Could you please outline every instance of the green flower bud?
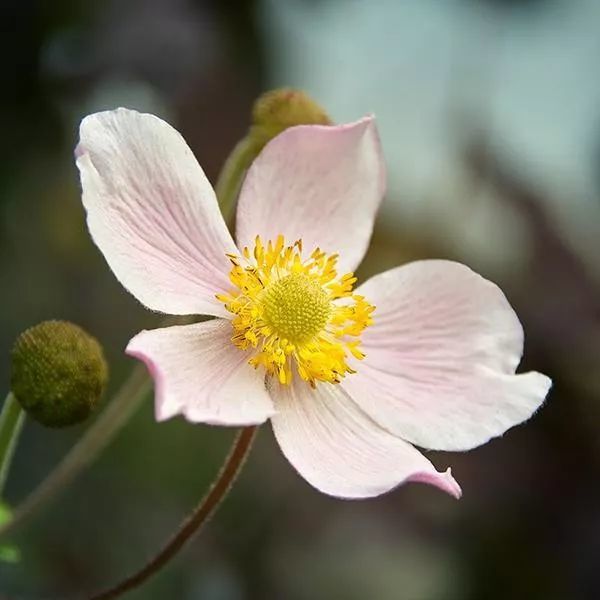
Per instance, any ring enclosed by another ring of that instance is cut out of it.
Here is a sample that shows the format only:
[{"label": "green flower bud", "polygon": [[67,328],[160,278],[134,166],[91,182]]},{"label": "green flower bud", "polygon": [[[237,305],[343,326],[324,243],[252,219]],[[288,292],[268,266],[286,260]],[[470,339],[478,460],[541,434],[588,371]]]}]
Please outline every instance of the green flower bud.
[{"label": "green flower bud", "polygon": [[288,128],[299,125],[330,125],[332,121],[321,107],[304,92],[288,88],[281,88],[264,93],[255,101],[252,112],[252,123],[247,134],[236,146],[228,158],[222,170],[215,189],[225,218],[229,218],[232,213],[238,197],[239,191],[247,170],[268,142]]},{"label": "green flower bud", "polygon": [[98,405],[107,381],[108,371],[102,348],[95,338],[76,325],[63,321],[45,321],[27,330],[18,337],[12,350],[11,389],[15,397],[30,417],[47,427],[62,427],[79,423],[85,420]]},{"label": "green flower bud", "polygon": [[289,127],[306,124],[330,125],[332,121],[323,109],[303,91],[286,88],[281,88],[264,93],[255,102],[252,113],[252,124],[249,137],[261,148],[269,141]]}]

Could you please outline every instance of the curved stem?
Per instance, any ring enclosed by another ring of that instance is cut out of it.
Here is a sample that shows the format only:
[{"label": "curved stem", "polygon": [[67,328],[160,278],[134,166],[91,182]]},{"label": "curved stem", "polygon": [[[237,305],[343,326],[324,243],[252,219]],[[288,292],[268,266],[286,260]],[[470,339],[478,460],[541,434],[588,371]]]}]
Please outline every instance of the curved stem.
[{"label": "curved stem", "polygon": [[257,430],[256,426],[242,428],[237,435],[230,451],[217,477],[200,503],[182,524],[177,532],[155,556],[145,566],[116,585],[100,593],[90,596],[88,600],[112,600],[138,587],[164,567],[202,526],[208,522],[235,482],[247,457]]},{"label": "curved stem", "polygon": [[4,403],[0,416],[0,497],[2,496],[12,459],[25,418],[25,414],[12,392],[9,392]]},{"label": "curved stem", "polygon": [[120,429],[124,426],[150,390],[151,382],[143,365],[139,364],[132,371],[129,377],[107,407],[58,465],[16,509],[10,521],[0,528],[0,537],[15,530],[33,515],[38,509],[66,487],[108,444]]}]

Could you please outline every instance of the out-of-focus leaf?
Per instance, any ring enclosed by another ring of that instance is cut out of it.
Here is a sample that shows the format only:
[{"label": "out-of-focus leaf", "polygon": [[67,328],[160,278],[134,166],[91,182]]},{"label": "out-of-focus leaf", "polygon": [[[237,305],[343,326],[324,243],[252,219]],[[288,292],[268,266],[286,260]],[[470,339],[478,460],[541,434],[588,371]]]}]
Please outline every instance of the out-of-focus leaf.
[{"label": "out-of-focus leaf", "polygon": [[19,549],[13,545],[4,545],[0,547],[0,562],[15,564],[19,562],[21,558],[21,554]]},{"label": "out-of-focus leaf", "polygon": [[12,515],[12,511],[10,507],[4,502],[0,500],[0,526],[4,525],[7,522],[11,519]]},{"label": "out-of-focus leaf", "polygon": [[[21,554],[19,549],[17,546],[10,544],[0,545],[0,562],[2,562],[14,564],[19,562],[21,558]],[[0,501],[0,526],[8,522],[12,517],[12,510],[9,505],[4,502]]]}]

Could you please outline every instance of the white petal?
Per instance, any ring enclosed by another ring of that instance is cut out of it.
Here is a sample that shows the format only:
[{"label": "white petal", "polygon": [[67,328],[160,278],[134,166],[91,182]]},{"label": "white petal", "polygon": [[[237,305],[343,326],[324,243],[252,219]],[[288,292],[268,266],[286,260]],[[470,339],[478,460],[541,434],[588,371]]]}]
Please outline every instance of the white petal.
[{"label": "white petal", "polygon": [[231,325],[228,321],[217,319],[206,322],[141,332],[130,341],[126,353],[143,361],[150,371],[155,383],[156,416],[158,420],[165,420],[179,413],[184,415],[190,421],[221,425],[248,425],[263,423],[275,411],[264,383],[264,372],[253,368],[247,362],[248,357],[244,352],[234,347],[231,341]]},{"label": "white petal", "polygon": [[299,126],[288,129],[272,140],[263,150],[249,170],[241,190],[237,215],[237,245],[253,247],[255,238],[258,234],[265,240],[274,240],[282,233],[289,243],[302,239],[305,250],[310,253],[319,246],[326,253],[340,253],[339,265],[342,272],[353,271],[361,261],[367,249],[372,232],[375,215],[385,190],[385,169],[374,119],[367,117],[354,123],[340,126]]},{"label": "white petal", "polygon": [[274,382],[271,392],[277,413],[271,419],[276,438],[284,454],[301,476],[317,489],[329,495],[345,498],[362,498],[380,495],[403,483],[411,481],[418,481],[436,486],[457,498],[461,495],[460,488],[449,472],[439,474],[430,462],[411,445],[385,431],[366,415],[338,385],[318,384],[316,389],[311,388],[297,376],[292,384],[284,387]]},{"label": "white petal", "polygon": [[228,273],[231,265],[224,254],[238,252],[220,214],[213,189],[181,135],[169,125],[155,116],[124,109],[88,115],[81,123],[79,144],[76,150],[89,229],[93,238],[120,282],[141,302],[149,308],[171,314],[208,314],[226,316],[225,310],[214,294],[229,290]]},{"label": "white petal", "polygon": [[463,265],[448,260],[417,261],[374,277],[356,290],[376,306],[373,325],[363,333],[363,347],[366,357],[357,367],[358,373],[344,379],[343,386],[369,415],[396,435],[425,448],[447,450],[465,450],[480,445],[531,417],[543,402],[552,382],[547,377],[536,372],[514,375],[523,351],[523,332],[520,322],[501,290]]}]

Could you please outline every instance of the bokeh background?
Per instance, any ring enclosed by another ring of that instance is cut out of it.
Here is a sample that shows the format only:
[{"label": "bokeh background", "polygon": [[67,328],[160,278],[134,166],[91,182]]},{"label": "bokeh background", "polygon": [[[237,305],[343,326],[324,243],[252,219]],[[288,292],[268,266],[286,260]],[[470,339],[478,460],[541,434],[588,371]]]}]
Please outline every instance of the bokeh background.
[{"label": "bokeh background", "polygon": [[[600,597],[600,6],[599,0],[264,0],[217,2],[187,0],[29,1],[5,0],[2,5],[0,124],[0,383],[8,389],[8,355],[17,333],[44,318],[65,318],[83,325],[103,342],[112,369],[111,390],[116,390],[134,364],[122,354],[128,339],[141,328],[157,326],[160,317],[146,311],[120,287],[87,235],[72,155],[78,122],[85,113],[121,105],[157,113],[181,130],[213,183],[228,152],[245,133],[253,98],[269,88],[286,84],[308,90],[340,123],[373,111],[378,118],[389,171],[389,191],[361,277],[421,257],[459,259],[501,285],[521,317],[527,334],[523,367],[547,372],[556,382],[546,405],[530,422],[467,454],[430,453],[439,469],[450,464],[465,493],[459,503],[430,487],[410,484],[374,501],[344,502],[317,493],[295,474],[275,445],[268,425],[264,427],[239,483],[212,523],[170,566],[130,598],[201,600],[419,600],[594,599]],[[180,419],[156,425],[150,397],[110,447],[89,470],[12,539],[22,551],[20,564],[0,564],[0,598],[65,598],[107,585],[137,567],[160,546],[205,491],[232,439],[233,431],[189,424]],[[5,498],[16,505],[64,455],[88,425],[52,432],[28,422],[14,465]]]}]

